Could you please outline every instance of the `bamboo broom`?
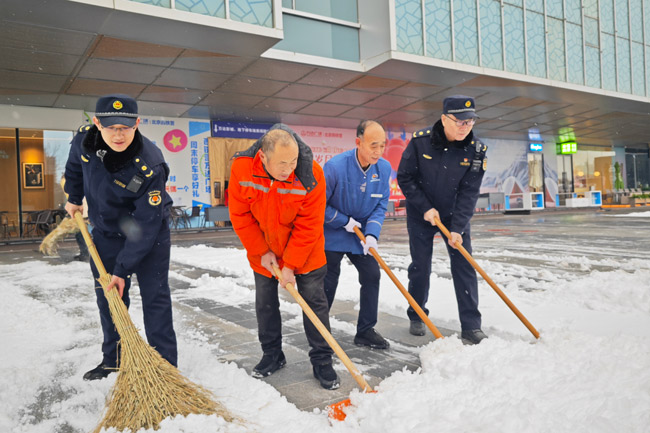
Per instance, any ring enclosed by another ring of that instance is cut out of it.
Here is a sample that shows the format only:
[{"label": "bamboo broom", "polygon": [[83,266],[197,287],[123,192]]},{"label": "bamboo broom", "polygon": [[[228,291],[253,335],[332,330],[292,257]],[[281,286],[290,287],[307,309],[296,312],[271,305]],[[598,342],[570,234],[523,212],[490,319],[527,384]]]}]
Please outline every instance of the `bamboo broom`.
[{"label": "bamboo broom", "polygon": [[55,229],[48,234],[42,241],[39,250],[42,253],[47,256],[55,256],[58,252],[58,242],[68,234],[77,233],[79,230],[75,221],[69,218],[64,218]]},{"label": "bamboo broom", "polygon": [[97,433],[103,428],[112,427],[120,431],[127,429],[137,431],[142,428],[149,429],[158,429],[161,420],[178,415],[199,414],[215,414],[230,422],[237,419],[222,405],[214,401],[210,392],[181,375],[179,371],[143,340],[132,321],[124,304],[116,289],[107,291],[106,287],[110,284],[111,278],[104,267],[81,214],[77,211],[75,218],[100,276],[99,281],[104,291],[113,321],[120,336],[121,351],[118,377],[108,397],[105,415],[93,433]]}]

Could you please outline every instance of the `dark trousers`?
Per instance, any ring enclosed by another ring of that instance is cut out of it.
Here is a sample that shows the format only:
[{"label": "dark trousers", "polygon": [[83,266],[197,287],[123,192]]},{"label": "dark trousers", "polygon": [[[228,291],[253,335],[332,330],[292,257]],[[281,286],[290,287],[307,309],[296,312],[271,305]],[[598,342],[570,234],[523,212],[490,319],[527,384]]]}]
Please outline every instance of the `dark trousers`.
[{"label": "dark trousers", "polygon": [[378,307],[378,302],[380,279],[380,272],[378,264],[372,255],[355,254],[332,251],[325,251],[327,260],[327,272],[325,279],[324,286],[329,308],[331,307],[334,300],[340,274],[340,267],[341,261],[344,255],[348,257],[357,270],[359,275],[358,280],[360,284],[360,309],[357,324],[357,333],[362,333],[374,327],[377,323]]},{"label": "dark trousers", "polygon": [[[256,310],[258,326],[258,336],[264,354],[277,354],[282,348],[282,324],[279,304],[277,279],[254,273],[256,292]],[[327,301],[323,289],[323,282],[326,272],[326,265],[315,270],[305,274],[296,275],[296,289],[327,329],[330,330]],[[320,333],[303,312],[303,322],[306,336],[311,348],[309,353],[311,364],[316,365],[332,363],[332,350]]]},{"label": "dark trousers", "polygon": [[[145,332],[148,343],[158,351],[162,357],[175,366],[177,365],[177,343],[172,318],[172,307],[168,277],[170,258],[170,236],[169,229],[163,225],[151,251],[138,265],[134,273],[137,274],[142,301]],[[111,318],[108,302],[105,297],[102,289],[96,281],[96,295],[104,338],[102,346],[103,358],[103,363],[109,366],[116,366],[118,362],[118,344],[120,337]],[[93,239],[103,263],[109,273],[114,268],[117,256],[124,246],[125,238],[108,236],[95,229],[93,233]],[[129,291],[131,279],[127,277],[122,299],[128,308],[130,304]],[[98,279],[98,272],[91,259],[91,268],[94,276]]]},{"label": "dark trousers", "polygon": [[[432,255],[433,251],[433,237],[440,230],[426,221],[420,222],[407,218],[407,226],[409,237],[409,243],[412,262],[408,269],[409,285],[408,290],[415,300],[428,315],[429,310],[425,308],[429,293]],[[446,237],[444,241],[450,258],[451,270],[456,296],[462,330],[481,329],[481,315],[478,309],[478,286],[476,272],[469,262],[464,258],[460,252],[449,246]],[[462,236],[464,248],[471,254],[472,250],[471,245],[470,231],[469,227]],[[410,306],[406,312],[410,320],[421,320],[415,311]]]}]

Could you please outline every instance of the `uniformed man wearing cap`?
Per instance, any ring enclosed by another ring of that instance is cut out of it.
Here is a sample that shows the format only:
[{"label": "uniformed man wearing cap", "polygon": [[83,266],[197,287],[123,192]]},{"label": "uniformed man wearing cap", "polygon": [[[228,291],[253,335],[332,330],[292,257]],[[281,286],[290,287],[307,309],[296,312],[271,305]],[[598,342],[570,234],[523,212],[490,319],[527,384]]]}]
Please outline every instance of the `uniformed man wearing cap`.
[{"label": "uniformed man wearing cap", "polygon": [[[461,94],[444,98],[441,118],[433,126],[415,132],[404,152],[398,169],[397,180],[406,198],[407,224],[412,262],[408,268],[409,282],[409,292],[428,315],[425,305],[428,300],[434,235],[439,231],[433,220],[438,217],[451,233],[451,240],[447,244],[462,330],[461,338],[475,345],[487,337],[481,329],[481,315],[478,309],[477,275],[471,264],[460,254],[455,245],[460,244],[471,254],[470,222],[479,194],[481,182],[486,169],[486,147],[473,134],[472,129],[477,117],[473,98]],[[406,312],[410,320],[410,333],[414,335],[425,335],[424,323],[410,306]]]},{"label": "uniformed man wearing cap", "polygon": [[[138,131],[139,120],[137,102],[128,95],[114,94],[101,97],[97,102],[93,126],[83,126],[73,139],[65,172],[65,192],[69,195],[65,208],[71,216],[82,210],[82,199],[86,197],[89,219],[94,227],[92,234],[94,242],[105,267],[112,277],[108,290],[117,289],[128,308],[131,275],[137,274],[143,308],[145,329],[148,343],[173,365],[177,365],[177,343],[172,321],[172,311],[168,276],[170,253],[169,211],[172,201],[165,189],[169,170],[161,151]],[[117,368],[119,356],[118,349],[119,336],[111,319],[109,308],[101,287],[96,283],[96,295],[103,333],[103,359],[99,365],[84,375],[85,380],[101,380]],[[91,260],[91,267],[95,280],[100,275]]]}]

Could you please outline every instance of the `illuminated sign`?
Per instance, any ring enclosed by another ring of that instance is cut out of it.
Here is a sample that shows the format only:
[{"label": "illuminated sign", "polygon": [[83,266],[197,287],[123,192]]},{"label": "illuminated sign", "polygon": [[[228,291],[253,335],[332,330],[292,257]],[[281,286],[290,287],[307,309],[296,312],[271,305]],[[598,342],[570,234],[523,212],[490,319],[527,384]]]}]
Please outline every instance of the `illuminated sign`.
[{"label": "illuminated sign", "polygon": [[528,130],[528,136],[530,141],[533,142],[538,142],[543,141],[543,140],[539,131],[537,128],[532,128]]},{"label": "illuminated sign", "polygon": [[563,154],[573,154],[577,153],[577,144],[574,132],[572,128],[561,128],[559,131],[558,140],[556,144],[556,152],[558,155]]},{"label": "illuminated sign", "polygon": [[543,144],[541,143],[530,143],[529,146],[530,151],[533,152],[542,152],[543,148]]}]

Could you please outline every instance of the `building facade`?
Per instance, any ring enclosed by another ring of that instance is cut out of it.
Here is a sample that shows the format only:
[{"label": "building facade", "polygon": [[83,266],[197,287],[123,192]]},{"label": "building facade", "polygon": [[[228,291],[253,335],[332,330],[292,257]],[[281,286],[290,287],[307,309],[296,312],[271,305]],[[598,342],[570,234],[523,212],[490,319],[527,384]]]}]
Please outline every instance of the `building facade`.
[{"label": "building facade", "polygon": [[[239,121],[271,124],[280,121],[291,125],[351,131],[361,118],[379,119],[390,131],[389,159],[397,160],[412,131],[432,125],[439,116],[443,98],[456,93],[475,97],[480,118],[474,130],[489,144],[489,169],[483,192],[511,194],[542,193],[546,206],[566,205],[565,199],[597,190],[614,200],[616,189],[647,188],[650,182],[648,117],[650,97],[650,0],[94,0],[4,0],[0,6],[0,168],[3,221],[13,223],[19,233],[28,211],[58,207],[62,199],[56,187],[69,140],[78,126],[89,120],[97,96],[113,92],[127,93],[137,98],[151,134],[161,136],[157,143],[164,149],[164,136],[172,130],[181,130],[199,153],[206,151],[207,129],[199,133],[189,125],[205,125],[212,121]],[[180,188],[193,188],[197,167],[188,144],[188,158],[170,154],[173,174]],[[203,194],[211,195],[209,170],[198,169]],[[27,173],[41,168],[42,184],[26,185]],[[313,146],[328,146],[325,139],[312,137]]]}]

